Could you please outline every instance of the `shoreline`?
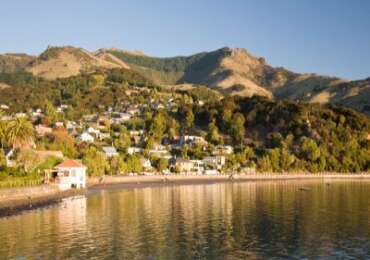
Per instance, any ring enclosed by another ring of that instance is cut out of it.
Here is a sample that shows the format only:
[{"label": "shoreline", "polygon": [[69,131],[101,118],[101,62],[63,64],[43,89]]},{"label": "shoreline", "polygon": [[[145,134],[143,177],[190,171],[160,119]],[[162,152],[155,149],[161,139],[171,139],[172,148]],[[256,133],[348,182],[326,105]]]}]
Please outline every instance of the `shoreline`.
[{"label": "shoreline", "polygon": [[370,173],[365,173],[361,174],[264,174],[242,175],[234,175],[232,179],[229,175],[203,176],[196,176],[174,175],[166,176],[162,175],[146,176],[106,176],[103,178],[88,178],[87,189],[73,189],[64,191],[60,191],[54,187],[45,185],[25,188],[4,189],[0,191],[0,218],[15,215],[27,211],[54,205],[62,201],[63,199],[80,195],[84,195],[101,190],[115,190],[170,186],[224,183],[228,182],[235,183],[255,181],[280,181],[299,180],[303,181],[308,180],[363,180],[370,181]]}]

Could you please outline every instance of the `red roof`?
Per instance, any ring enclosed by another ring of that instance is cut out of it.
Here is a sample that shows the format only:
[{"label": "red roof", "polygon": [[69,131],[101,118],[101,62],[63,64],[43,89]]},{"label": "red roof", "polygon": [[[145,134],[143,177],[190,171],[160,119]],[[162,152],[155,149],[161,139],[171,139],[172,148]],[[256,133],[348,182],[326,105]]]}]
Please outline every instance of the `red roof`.
[{"label": "red roof", "polygon": [[87,167],[85,166],[79,162],[75,160],[69,159],[64,160],[62,163],[61,163],[54,167],[57,168],[83,168]]}]

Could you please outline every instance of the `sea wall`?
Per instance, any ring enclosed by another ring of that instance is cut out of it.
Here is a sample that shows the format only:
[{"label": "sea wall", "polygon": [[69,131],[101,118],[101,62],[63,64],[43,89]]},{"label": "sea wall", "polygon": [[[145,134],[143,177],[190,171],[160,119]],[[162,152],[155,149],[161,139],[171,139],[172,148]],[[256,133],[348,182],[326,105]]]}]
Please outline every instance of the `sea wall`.
[{"label": "sea wall", "polygon": [[59,189],[55,186],[49,185],[42,185],[40,186],[30,187],[14,188],[4,189],[0,189],[0,202],[12,200],[16,200],[33,199],[31,198],[46,196],[59,193]]},{"label": "sea wall", "polygon": [[287,174],[279,173],[257,173],[259,174],[237,175],[216,175],[212,176],[200,175],[201,176],[193,175],[170,175],[166,176],[162,175],[146,176],[106,176],[98,178],[94,177],[88,179],[88,186],[118,184],[135,184],[173,182],[189,183],[198,182],[217,182],[233,180],[244,181],[271,180],[293,180],[316,179],[324,179],[328,180],[333,179],[366,179],[370,180],[370,173],[352,174],[321,173],[320,174],[304,173]]}]

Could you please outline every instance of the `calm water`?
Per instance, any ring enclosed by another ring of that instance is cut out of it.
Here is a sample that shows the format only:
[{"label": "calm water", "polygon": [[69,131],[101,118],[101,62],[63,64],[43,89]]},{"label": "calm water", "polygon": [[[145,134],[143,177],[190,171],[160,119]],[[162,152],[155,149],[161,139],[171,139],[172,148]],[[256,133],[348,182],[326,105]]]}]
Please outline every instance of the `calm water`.
[{"label": "calm water", "polygon": [[[338,181],[327,183],[319,181],[300,182],[289,181],[287,182],[267,182],[201,185],[120,190],[100,191],[85,197],[66,200],[58,206],[28,212],[21,215],[0,219],[0,259],[267,259],[305,258],[310,259],[370,259],[370,182],[355,181],[351,182]],[[309,187],[310,190],[301,191],[300,187]]]}]

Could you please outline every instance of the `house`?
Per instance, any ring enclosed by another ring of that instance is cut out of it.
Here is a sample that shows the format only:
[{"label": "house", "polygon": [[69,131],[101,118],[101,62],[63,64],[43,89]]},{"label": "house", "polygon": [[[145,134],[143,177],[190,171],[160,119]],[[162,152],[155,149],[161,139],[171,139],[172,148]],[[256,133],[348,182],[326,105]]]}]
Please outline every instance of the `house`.
[{"label": "house", "polygon": [[55,127],[60,128],[60,127],[64,127],[64,123],[60,121],[56,122],[55,123]]},{"label": "house", "polygon": [[115,147],[109,146],[104,146],[106,147],[102,147],[104,153],[107,158],[111,158],[112,157],[117,156],[119,155]]},{"label": "house", "polygon": [[111,138],[110,137],[110,133],[104,133],[100,132],[97,136],[99,140],[102,140],[100,141],[107,139]]},{"label": "house", "polygon": [[184,135],[185,136],[181,136],[180,140],[180,144],[182,145],[187,144],[202,144],[206,145],[207,143],[207,142],[204,138],[200,136]]},{"label": "house", "polygon": [[212,152],[213,155],[229,155],[233,153],[233,147],[229,145],[223,145],[225,146],[220,145],[218,146],[216,146]]},{"label": "house", "polygon": [[18,112],[20,113],[16,113],[15,116],[17,118],[22,118],[27,117],[27,114],[22,112]]},{"label": "house", "polygon": [[46,171],[45,178],[45,183],[55,183],[59,189],[64,190],[75,188],[86,188],[86,173],[87,167],[75,160],[67,159],[61,163],[54,167],[52,170]]},{"label": "house", "polygon": [[0,109],[4,110],[8,110],[9,108],[10,107],[4,104],[1,104],[0,107]]},{"label": "house", "polygon": [[92,127],[89,127],[87,130],[87,131],[89,134],[93,134],[97,136],[99,133],[100,135],[100,130],[96,129]]},{"label": "house", "polygon": [[13,157],[14,153],[14,149],[10,148],[8,149],[4,149],[4,153],[5,157],[6,166],[10,167],[14,165]]},{"label": "house", "polygon": [[179,172],[183,172],[187,173],[191,172],[194,166],[193,162],[190,160],[181,158],[177,158],[175,162],[175,167]]},{"label": "house", "polygon": [[131,155],[135,154],[136,153],[140,153],[142,150],[142,148],[136,147],[128,147],[127,149],[127,153]]},{"label": "house", "polygon": [[141,161],[143,169],[146,170],[151,170],[152,168],[152,166],[150,160],[146,158],[143,158]]},{"label": "house", "polygon": [[81,134],[78,139],[83,142],[94,142],[94,137],[87,132],[85,132]]},{"label": "house", "polygon": [[226,159],[225,156],[217,155],[218,156],[213,156],[207,157],[203,159],[204,164],[214,169],[218,169],[219,170],[223,168],[226,163]]},{"label": "house", "polygon": [[128,113],[126,113],[114,112],[112,115],[112,119],[113,123],[117,124],[128,121],[131,119],[132,115]]},{"label": "house", "polygon": [[204,165],[203,161],[199,160],[191,160],[191,161],[193,165],[191,171],[199,175],[203,173],[205,169],[205,165]]}]

